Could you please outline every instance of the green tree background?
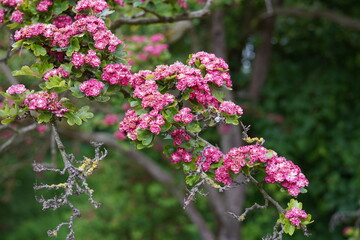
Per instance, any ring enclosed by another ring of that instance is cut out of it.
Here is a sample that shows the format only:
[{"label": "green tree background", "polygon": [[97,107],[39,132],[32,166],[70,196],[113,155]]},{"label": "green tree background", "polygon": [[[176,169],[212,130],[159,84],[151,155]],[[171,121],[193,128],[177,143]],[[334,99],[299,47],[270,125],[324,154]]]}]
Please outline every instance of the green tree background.
[{"label": "green tree background", "polygon": [[[116,33],[124,36],[132,34],[150,35],[157,32],[164,32],[170,44],[168,63],[178,60],[185,60],[188,54],[198,50],[214,51],[215,37],[223,34],[225,50],[232,73],[236,101],[244,108],[243,123],[253,125],[249,134],[267,139],[265,145],[292,160],[301,167],[310,182],[307,195],[299,196],[306,210],[313,215],[315,222],[310,225],[311,239],[345,239],[342,233],[343,227],[354,224],[351,220],[330,231],[329,225],[332,215],[339,211],[350,211],[359,209],[360,181],[360,147],[360,107],[357,103],[360,99],[360,37],[359,28],[360,4],[356,1],[319,0],[315,1],[274,1],[274,7],[306,10],[299,15],[281,12],[274,18],[266,9],[264,1],[216,1],[212,15],[188,25],[174,24],[143,26],[125,26]],[[96,211],[89,206],[86,198],[77,199],[84,216],[75,222],[76,239],[172,239],[201,239],[199,232],[189,219],[178,200],[174,198],[169,189],[155,179],[142,167],[132,159],[124,156],[122,152],[108,148],[110,153],[90,180],[97,200],[102,203],[102,207]],[[1,154],[0,175],[0,238],[6,240],[35,239],[46,239],[46,231],[57,225],[60,219],[66,219],[70,210],[43,212],[40,205],[35,200],[33,186],[36,182],[57,182],[62,181],[55,175],[36,175],[31,168],[31,163],[49,158],[48,132],[41,134],[33,132],[23,137]],[[242,239],[249,240],[258,239],[270,232],[277,215],[274,210],[252,212],[241,225]],[[179,188],[183,190],[183,176],[162,157],[159,151],[148,150],[143,153],[176,178]],[[214,233],[218,230],[218,222],[206,197],[197,196],[196,205]],[[67,146],[80,156],[93,153],[89,145],[69,135],[66,139]],[[319,14],[310,18],[308,13],[329,11],[358,22],[358,28],[347,26]],[[113,133],[117,127],[112,129],[97,125],[104,115],[98,115],[93,122],[82,127],[82,131],[106,131]],[[31,57],[25,54],[12,56],[8,64],[13,71],[30,61]],[[246,207],[262,198],[249,186],[246,192]],[[254,72],[260,65],[266,81],[254,88],[254,83],[258,79]],[[115,99],[112,106],[106,106],[110,110],[120,114],[121,99]],[[223,27],[220,33],[210,34],[208,29],[215,29],[214,17]],[[8,33],[2,27],[1,32],[1,46],[6,46]],[[219,142],[219,134],[210,131],[208,138],[214,142]],[[301,233],[296,233],[295,239],[305,239]],[[1,80],[2,87],[7,88],[7,81]],[[8,137],[2,132],[2,142]],[[120,142],[125,150],[128,144]]]}]

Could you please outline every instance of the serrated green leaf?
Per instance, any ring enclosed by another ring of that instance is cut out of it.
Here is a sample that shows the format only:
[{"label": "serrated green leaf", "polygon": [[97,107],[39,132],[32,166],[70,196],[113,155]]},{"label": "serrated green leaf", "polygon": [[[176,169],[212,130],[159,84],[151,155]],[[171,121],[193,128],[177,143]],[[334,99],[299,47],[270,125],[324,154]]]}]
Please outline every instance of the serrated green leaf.
[{"label": "serrated green leaf", "polygon": [[225,116],[225,122],[228,124],[237,125],[239,124],[238,117],[237,115],[229,115]]},{"label": "serrated green leaf", "polygon": [[46,49],[40,45],[33,43],[30,46],[31,50],[33,51],[35,56],[45,56],[47,53]]},{"label": "serrated green leaf", "polygon": [[212,94],[218,101],[222,102],[225,97],[226,97],[226,93],[224,91],[218,90],[212,90]]},{"label": "serrated green leaf", "polygon": [[74,52],[79,51],[80,47],[79,41],[78,38],[72,38],[70,41],[68,48],[66,52],[66,55],[69,57],[71,57]]},{"label": "serrated green leaf", "polygon": [[25,65],[26,66],[22,66],[22,68],[20,70],[14,71],[12,73],[13,76],[17,76],[24,75],[34,76],[40,78],[40,76],[35,73],[30,67]]},{"label": "serrated green leaf", "polygon": [[1,123],[1,124],[5,124],[3,125],[8,124],[12,122],[15,120],[15,117],[11,118],[7,118],[2,120]]},{"label": "serrated green leaf", "polygon": [[284,232],[291,236],[292,236],[295,231],[296,227],[295,229],[295,226],[288,223],[284,225]]},{"label": "serrated green leaf", "polygon": [[186,129],[191,132],[196,133],[200,132],[201,130],[200,124],[197,122],[194,121],[190,122],[190,123],[186,125]]},{"label": "serrated green leaf", "polygon": [[200,180],[200,176],[198,175],[190,175],[186,177],[186,184],[190,185],[191,186],[193,185]]},{"label": "serrated green leaf", "polygon": [[51,70],[54,68],[54,65],[50,63],[44,62],[45,63],[40,62],[42,63],[36,63],[31,66],[32,71],[39,75],[42,75]]},{"label": "serrated green leaf", "polygon": [[63,12],[67,10],[69,6],[69,2],[67,1],[60,0],[56,0],[54,3],[53,8],[54,14],[57,15],[58,15]]},{"label": "serrated green leaf", "polygon": [[12,44],[12,51],[20,47],[21,47],[25,40],[23,39],[21,40],[20,40]]},{"label": "serrated green leaf", "polygon": [[38,123],[42,123],[45,122],[45,123],[50,121],[53,115],[53,114],[49,112],[45,112],[43,113],[42,113],[37,117]]}]

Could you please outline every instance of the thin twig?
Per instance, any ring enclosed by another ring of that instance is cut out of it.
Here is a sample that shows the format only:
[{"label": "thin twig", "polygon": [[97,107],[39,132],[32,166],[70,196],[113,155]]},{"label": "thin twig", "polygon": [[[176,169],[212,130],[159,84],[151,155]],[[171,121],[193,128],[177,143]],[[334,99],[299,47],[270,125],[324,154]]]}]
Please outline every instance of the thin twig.
[{"label": "thin twig", "polygon": [[210,13],[210,7],[213,1],[214,0],[207,0],[203,8],[200,10],[186,13],[175,16],[160,16],[152,17],[130,18],[120,18],[113,22],[113,23],[109,29],[114,30],[120,27],[121,25],[126,24],[131,24],[135,25],[142,24],[166,23],[178,22],[179,21],[195,19],[201,18],[206,15]]}]

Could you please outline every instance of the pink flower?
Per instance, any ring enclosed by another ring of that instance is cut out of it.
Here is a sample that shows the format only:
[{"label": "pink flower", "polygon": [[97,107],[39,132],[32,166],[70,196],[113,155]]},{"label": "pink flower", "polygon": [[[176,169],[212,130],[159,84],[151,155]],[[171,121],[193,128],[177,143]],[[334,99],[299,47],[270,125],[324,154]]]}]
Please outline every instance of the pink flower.
[{"label": "pink flower", "polygon": [[37,126],[37,130],[40,134],[41,133],[45,132],[47,128],[46,125],[41,125]]},{"label": "pink flower", "polygon": [[116,131],[114,134],[114,138],[118,140],[124,140],[126,137],[127,136],[123,133],[125,132],[120,131]]},{"label": "pink flower", "polygon": [[122,86],[126,86],[129,82],[129,81],[132,76],[127,66],[126,65],[121,63],[122,64],[109,64],[104,67],[103,72],[101,76],[102,80],[109,82],[112,85],[121,84]]},{"label": "pink flower", "polygon": [[105,125],[111,125],[115,124],[119,122],[119,119],[117,115],[113,114],[107,114],[105,117],[105,118],[101,123]]},{"label": "pink flower", "polygon": [[70,26],[72,23],[72,18],[70,16],[66,15],[61,15],[63,16],[59,16],[54,19],[54,25],[58,28],[63,28],[67,26]]},{"label": "pink flower", "polygon": [[68,112],[68,109],[63,107],[62,103],[58,102],[58,95],[55,93],[49,93],[42,91],[41,92],[30,94],[27,97],[24,101],[24,105],[28,106],[30,111],[31,110],[45,110],[49,111],[59,117],[60,117],[64,116],[62,115]]},{"label": "pink flower", "polygon": [[0,9],[0,24],[3,23],[4,23],[4,21],[5,9]]},{"label": "pink flower", "polygon": [[285,217],[290,220],[291,224],[297,226],[299,226],[301,223],[301,219],[306,219],[307,217],[307,215],[305,211],[301,210],[300,209],[296,207],[292,207],[291,210],[290,210],[285,213]]},{"label": "pink flower", "polygon": [[79,1],[78,1],[76,6],[75,9],[78,13],[79,12],[85,9],[90,9],[96,12],[97,13],[102,12],[105,8],[109,8],[110,6],[105,2],[107,1],[101,0],[81,0]]},{"label": "pink flower", "polygon": [[191,112],[191,109],[186,107],[184,108],[182,108],[179,112],[179,113],[174,116],[174,121],[178,122],[182,122],[186,124],[190,123],[193,120],[194,116]]},{"label": "pink flower", "polygon": [[11,16],[10,20],[18,23],[22,23],[23,17],[24,14],[21,12],[17,10],[13,12]]},{"label": "pink flower", "polygon": [[216,181],[221,182],[225,185],[230,185],[232,181],[230,175],[230,174],[226,167],[222,166],[224,167],[221,167],[215,170],[215,177]]},{"label": "pink flower", "polygon": [[55,68],[45,73],[43,77],[44,79],[44,80],[48,81],[50,77],[56,76],[63,77],[65,78],[69,76],[69,73],[67,71],[63,70],[63,67],[58,67],[60,68]]},{"label": "pink flower", "polygon": [[177,3],[178,4],[182,6],[182,8],[187,8],[187,1],[185,0],[178,0]]},{"label": "pink flower", "polygon": [[89,80],[82,83],[79,87],[80,91],[84,92],[86,96],[98,96],[100,93],[103,88],[104,90],[104,83],[96,80],[97,79],[89,79]]},{"label": "pink flower", "polygon": [[178,148],[175,152],[170,155],[170,160],[175,164],[181,161],[182,159],[185,162],[191,162],[192,160],[192,155],[183,148]]},{"label": "pink flower", "polygon": [[49,6],[53,5],[53,2],[50,0],[45,0],[41,1],[37,6],[36,9],[39,11],[44,12],[48,11]]},{"label": "pink flower", "polygon": [[241,116],[243,113],[243,111],[241,107],[232,102],[228,101],[223,101],[225,102],[221,102],[219,109],[219,111],[224,112],[230,115],[235,115]]},{"label": "pink flower", "polygon": [[22,84],[16,84],[18,85],[13,85],[9,87],[6,91],[6,93],[10,94],[11,95],[17,94],[21,94],[25,92],[27,90],[25,86]]},{"label": "pink flower", "polygon": [[164,39],[164,35],[160,33],[156,34],[155,34],[150,37],[151,42],[153,43],[161,41]]}]

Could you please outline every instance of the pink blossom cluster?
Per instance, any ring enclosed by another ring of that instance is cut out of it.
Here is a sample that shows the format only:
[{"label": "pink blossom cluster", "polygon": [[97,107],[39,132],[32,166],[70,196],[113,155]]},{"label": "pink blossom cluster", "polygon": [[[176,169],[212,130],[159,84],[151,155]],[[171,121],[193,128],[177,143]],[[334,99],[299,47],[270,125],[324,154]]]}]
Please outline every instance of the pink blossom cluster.
[{"label": "pink blossom cluster", "polygon": [[133,75],[130,81],[130,85],[134,88],[133,96],[142,99],[142,108],[144,109],[149,108],[153,108],[154,110],[161,111],[166,106],[174,102],[175,98],[173,95],[168,93],[162,94],[158,91],[158,87],[154,79],[146,79],[146,77],[152,75],[152,71],[141,71],[138,73]]},{"label": "pink blossom cluster", "polygon": [[119,130],[115,132],[113,136],[114,136],[115,139],[119,140],[123,140],[127,137],[126,136],[122,131]]},{"label": "pink blossom cluster", "polygon": [[150,38],[150,41],[153,43],[159,42],[163,40],[164,40],[164,35],[160,33],[155,33],[157,34],[153,34]]},{"label": "pink blossom cluster", "polygon": [[215,170],[215,179],[216,181],[224,183],[224,185],[229,185],[233,182],[232,181],[230,174],[228,170],[225,166],[223,166]]},{"label": "pink blossom cluster", "polygon": [[66,71],[62,69],[64,68],[60,66],[59,68],[55,68],[45,73],[43,77],[45,81],[46,80],[49,80],[50,77],[57,76],[65,78],[69,76],[69,73]]},{"label": "pink blossom cluster", "polygon": [[143,48],[144,52],[148,53],[152,55],[157,56],[159,55],[164,51],[168,49],[168,44],[154,44],[152,45],[147,45]]},{"label": "pink blossom cluster", "polygon": [[16,32],[14,37],[16,41],[23,39],[27,39],[33,36],[43,36],[46,38],[50,38],[51,46],[68,47],[70,37],[87,31],[92,34],[95,42],[95,48],[102,50],[104,50],[108,45],[108,49],[111,53],[115,51],[117,46],[123,43],[111,32],[111,31],[105,29],[107,28],[105,22],[101,19],[91,15],[92,16],[85,16],[77,20],[70,25],[66,25],[65,27],[59,28],[52,24],[48,24],[38,23],[30,25],[25,26]]},{"label": "pink blossom cluster", "polygon": [[126,65],[121,63],[122,64],[110,64],[106,65],[103,69],[103,72],[101,76],[102,80],[109,82],[112,85],[120,84],[123,86],[129,85],[128,84],[132,75]]},{"label": "pink blossom cluster", "polygon": [[184,140],[186,141],[190,141],[191,137],[188,135],[184,129],[176,129],[170,134],[173,138],[173,142],[175,146],[178,146],[182,144]]},{"label": "pink blossom cluster", "polygon": [[5,9],[0,9],[0,24],[3,23],[4,23],[4,21]]},{"label": "pink blossom cluster", "polygon": [[23,1],[24,0],[0,0],[0,4],[5,5],[12,7],[20,5]]},{"label": "pink blossom cluster", "polygon": [[202,153],[202,154],[203,155],[198,157],[197,165],[201,164],[202,170],[206,172],[207,171],[209,170],[212,163],[216,163],[220,161],[220,160],[223,156],[223,154],[218,148],[212,147],[206,147]]},{"label": "pink blossom cluster", "polygon": [[189,62],[189,65],[194,65],[196,64],[196,60],[200,61],[201,66],[205,68],[206,72],[205,78],[207,82],[212,82],[216,84],[217,86],[221,86],[225,83],[226,87],[232,87],[232,83],[230,78],[230,74],[227,71],[229,70],[228,65],[225,61],[221,58],[216,57],[214,54],[203,52],[199,52],[194,54],[193,54]]},{"label": "pink blossom cluster", "polygon": [[192,155],[183,148],[179,147],[181,148],[177,148],[176,152],[172,153],[170,156],[170,160],[175,164],[181,161],[181,160],[185,162],[191,162],[192,160]]},{"label": "pink blossom cluster", "polygon": [[242,146],[238,148],[233,148],[223,157],[224,167],[231,171],[235,173],[239,173],[245,165],[253,166],[256,162],[264,163],[268,160],[266,155],[268,151],[265,147],[256,145],[248,145],[246,146]]},{"label": "pink blossom cluster", "polygon": [[126,112],[125,118],[120,122],[119,130],[126,133],[128,137],[132,140],[137,140],[137,136],[138,134],[137,129],[149,129],[152,133],[157,134],[159,134],[161,130],[161,126],[165,124],[165,119],[164,121],[163,117],[158,111],[154,110],[150,111],[150,113],[141,115],[139,118],[134,110],[131,109]]},{"label": "pink blossom cluster", "polygon": [[181,7],[185,9],[186,7],[187,9],[187,1],[185,0],[178,0],[176,3],[180,5],[181,5]]},{"label": "pink blossom cluster", "polygon": [[26,89],[25,85],[21,84],[15,84],[17,85],[13,85],[9,87],[6,91],[6,93],[10,94],[11,95],[17,94],[21,94],[25,92],[26,92],[27,89]]},{"label": "pink blossom cluster", "polygon": [[58,28],[63,28],[72,24],[72,18],[70,16],[66,15],[63,15],[56,17],[53,22],[54,25]]},{"label": "pink blossom cluster", "polygon": [[241,107],[230,101],[224,101],[220,103],[219,111],[224,112],[230,115],[236,115],[241,116],[243,113],[243,111]]},{"label": "pink blossom cluster", "polygon": [[275,156],[268,160],[266,168],[266,174],[265,181],[269,183],[281,183],[283,187],[287,189],[289,194],[293,196],[297,196],[300,192],[300,189],[307,186],[309,183],[304,174],[302,173],[300,168],[291,161],[287,161],[284,157],[279,157]]},{"label": "pink blossom cluster", "polygon": [[98,96],[100,93],[103,88],[104,90],[104,83],[95,79],[89,79],[89,80],[84,82],[79,86],[79,90],[85,93],[86,96]]},{"label": "pink blossom cluster", "polygon": [[174,76],[174,74],[177,81],[176,86],[177,90],[183,91],[187,89],[191,89],[193,90],[190,95],[190,99],[196,99],[200,103],[205,106],[211,105],[216,106],[218,105],[219,101],[212,95],[211,90],[205,79],[203,78],[199,69],[188,66],[180,62],[176,62],[169,66],[165,65],[161,65],[157,66],[154,72],[155,80],[158,80]]},{"label": "pink blossom cluster", "polygon": [[72,62],[76,68],[78,68],[86,63],[88,63],[92,66],[95,67],[99,67],[101,63],[101,61],[99,57],[97,56],[95,51],[93,50],[88,50],[88,53],[86,54],[75,52],[72,55]]},{"label": "pink blossom cluster", "polygon": [[108,125],[113,125],[119,122],[119,117],[117,115],[113,114],[106,114],[105,118],[101,121],[101,124],[107,125],[110,126]]},{"label": "pink blossom cluster", "polygon": [[193,120],[194,116],[191,112],[191,109],[187,107],[183,108],[179,111],[179,113],[174,116],[174,121],[178,122],[182,122],[186,124],[190,123]]},{"label": "pink blossom cluster", "polygon": [[290,210],[285,213],[285,217],[290,220],[291,224],[297,226],[299,226],[301,223],[301,219],[306,219],[307,217],[307,215],[305,211],[300,209],[296,207],[292,207],[291,210]]},{"label": "pink blossom cluster", "polygon": [[30,110],[47,110],[59,117],[60,117],[64,116],[62,115],[68,112],[68,109],[63,107],[62,103],[58,101],[58,95],[55,93],[49,93],[42,91],[40,92],[28,95],[27,97],[24,101],[24,105],[28,106]]},{"label": "pink blossom cluster", "polygon": [[37,5],[36,10],[43,12],[49,11],[48,10],[48,9],[52,4],[53,6],[53,2],[50,0],[44,0],[42,1]]},{"label": "pink blossom cluster", "polygon": [[107,2],[103,0],[82,0],[78,1],[76,6],[75,9],[78,13],[79,12],[85,9],[90,9],[95,12],[97,13],[102,12],[105,8],[109,8],[110,7],[108,3],[107,5]]},{"label": "pink blossom cluster", "polygon": [[17,10],[13,12],[11,16],[10,20],[18,23],[22,23],[23,19],[23,15],[25,15],[20,11]]},{"label": "pink blossom cluster", "polygon": [[119,129],[122,132],[126,133],[127,137],[131,139],[132,140],[137,140],[137,134],[138,136],[137,127],[139,123],[140,122],[135,110],[129,109],[126,113],[124,119],[120,122]]},{"label": "pink blossom cluster", "polygon": [[161,130],[161,126],[165,124],[165,121],[163,117],[158,111],[154,110],[153,110],[148,114],[144,114],[139,117],[140,122],[139,123],[137,127],[141,129],[147,129],[149,128],[151,132],[155,134],[159,134]]}]

